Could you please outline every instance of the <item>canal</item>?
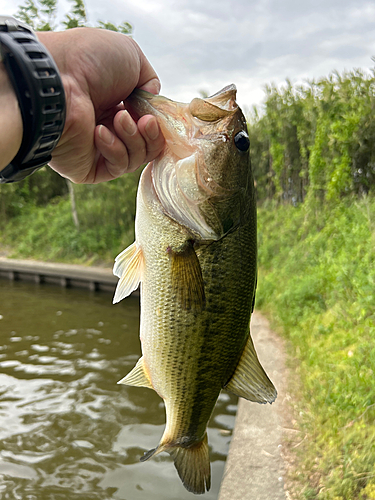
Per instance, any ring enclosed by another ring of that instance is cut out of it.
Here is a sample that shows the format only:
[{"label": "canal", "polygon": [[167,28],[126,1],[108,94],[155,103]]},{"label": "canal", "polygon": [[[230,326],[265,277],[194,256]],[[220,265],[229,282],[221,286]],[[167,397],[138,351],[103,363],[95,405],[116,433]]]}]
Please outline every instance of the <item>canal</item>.
[{"label": "canal", "polygon": [[[156,446],[163,432],[165,421],[164,404],[152,390],[116,385],[117,381],[129,372],[140,356],[139,330],[139,299],[132,296],[113,307],[109,293],[7,281],[0,278],[0,498],[6,500],[181,500],[195,497],[184,489],[169,456],[164,453],[142,464],[138,461],[144,452]],[[212,486],[210,492],[204,495],[205,500],[217,499],[235,417],[237,398],[222,392],[210,422],[208,436],[211,449]]]}]

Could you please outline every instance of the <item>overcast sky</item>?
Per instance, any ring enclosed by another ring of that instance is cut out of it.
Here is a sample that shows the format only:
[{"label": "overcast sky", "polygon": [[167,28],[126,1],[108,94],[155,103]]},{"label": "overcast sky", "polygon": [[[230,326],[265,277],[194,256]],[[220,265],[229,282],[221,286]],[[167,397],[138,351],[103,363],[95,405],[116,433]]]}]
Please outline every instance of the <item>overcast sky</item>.
[{"label": "overcast sky", "polygon": [[[370,57],[375,56],[375,0],[180,0],[85,0],[89,22],[93,25],[100,19],[118,24],[127,20],[134,26],[134,37],[141,47],[161,78],[163,94],[175,100],[189,101],[203,89],[211,94],[228,84],[235,83],[238,89],[238,101],[241,106],[250,108],[254,104],[260,104],[264,96],[263,85],[273,82],[280,84],[288,78],[295,82],[327,76],[334,69],[370,68],[373,64]],[[0,0],[0,14],[15,14],[21,1],[16,0]],[[60,17],[72,5],[66,0],[59,0]]]}]

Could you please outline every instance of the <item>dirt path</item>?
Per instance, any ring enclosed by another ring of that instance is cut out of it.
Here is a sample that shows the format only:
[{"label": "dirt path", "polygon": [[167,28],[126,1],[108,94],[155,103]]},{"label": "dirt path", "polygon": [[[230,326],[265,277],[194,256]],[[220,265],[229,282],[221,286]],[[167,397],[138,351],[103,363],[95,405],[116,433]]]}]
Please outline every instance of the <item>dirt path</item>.
[{"label": "dirt path", "polygon": [[277,388],[278,396],[276,402],[271,405],[260,405],[240,399],[235,427],[218,500],[283,500],[288,499],[284,490],[284,478],[285,468],[282,456],[283,439],[288,425],[287,419],[288,411],[287,406],[289,397],[286,391],[286,382],[287,374],[283,342],[275,333],[270,330],[268,322],[263,316],[256,312],[252,316],[251,328],[252,336],[260,360],[267,373]]}]

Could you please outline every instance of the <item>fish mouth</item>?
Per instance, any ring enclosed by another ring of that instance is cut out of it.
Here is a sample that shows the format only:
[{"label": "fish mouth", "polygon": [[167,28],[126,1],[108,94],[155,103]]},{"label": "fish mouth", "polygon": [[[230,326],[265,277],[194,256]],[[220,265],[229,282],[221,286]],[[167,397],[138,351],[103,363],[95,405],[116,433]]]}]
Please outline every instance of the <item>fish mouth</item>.
[{"label": "fish mouth", "polygon": [[131,115],[137,120],[144,115],[151,114],[156,118],[167,145],[178,158],[183,158],[192,154],[193,149],[189,141],[191,137],[192,125],[191,121],[185,117],[186,113],[186,104],[173,101],[161,95],[154,95],[148,92],[137,89],[126,99],[125,104]]},{"label": "fish mouth", "polygon": [[129,97],[125,101],[127,109],[138,119],[146,114],[150,114],[160,118],[160,115],[165,115],[178,116],[178,105],[183,103],[175,102],[161,95],[156,95],[140,89],[135,89]]},{"label": "fish mouth", "polygon": [[148,113],[160,118],[160,115],[166,117],[179,118],[187,108],[193,116],[197,117],[203,121],[209,122],[218,120],[226,116],[233,114],[238,108],[236,101],[236,94],[237,90],[235,85],[232,84],[225,87],[218,92],[211,96],[206,98],[194,98],[190,104],[183,103],[171,100],[161,95],[156,95],[140,89],[135,89],[129,97],[125,101],[130,112],[138,119]]},{"label": "fish mouth", "polygon": [[218,120],[234,114],[238,108],[236,101],[236,96],[237,90],[235,85],[232,84],[225,87],[218,92],[211,96],[206,98],[196,98],[192,100],[189,106],[190,111],[194,117],[195,116],[203,121],[209,122]]},{"label": "fish mouth", "polygon": [[194,150],[192,142],[197,135],[202,126],[224,119],[231,116],[239,109],[236,100],[236,87],[232,83],[215,94],[207,98],[195,98],[188,104],[174,101],[160,95],[155,95],[140,89],[136,89],[125,101],[126,106],[133,117],[137,120],[146,114],[150,114],[156,117],[160,128],[170,148],[177,157],[184,158],[192,154]]}]

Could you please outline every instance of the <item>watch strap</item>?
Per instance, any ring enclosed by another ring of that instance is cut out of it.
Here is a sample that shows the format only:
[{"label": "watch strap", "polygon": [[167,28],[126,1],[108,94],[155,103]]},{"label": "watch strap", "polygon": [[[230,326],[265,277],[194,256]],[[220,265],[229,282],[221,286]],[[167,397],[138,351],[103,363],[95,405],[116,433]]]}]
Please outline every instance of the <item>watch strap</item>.
[{"label": "watch strap", "polygon": [[27,26],[13,18],[5,18],[0,15],[0,54],[18,99],[23,121],[23,137],[20,149],[11,163],[0,172],[0,183],[17,181],[21,180],[46,164],[51,160],[51,154],[61,136],[65,121],[65,96],[62,81],[57,67],[48,51],[38,40],[34,32]]}]

